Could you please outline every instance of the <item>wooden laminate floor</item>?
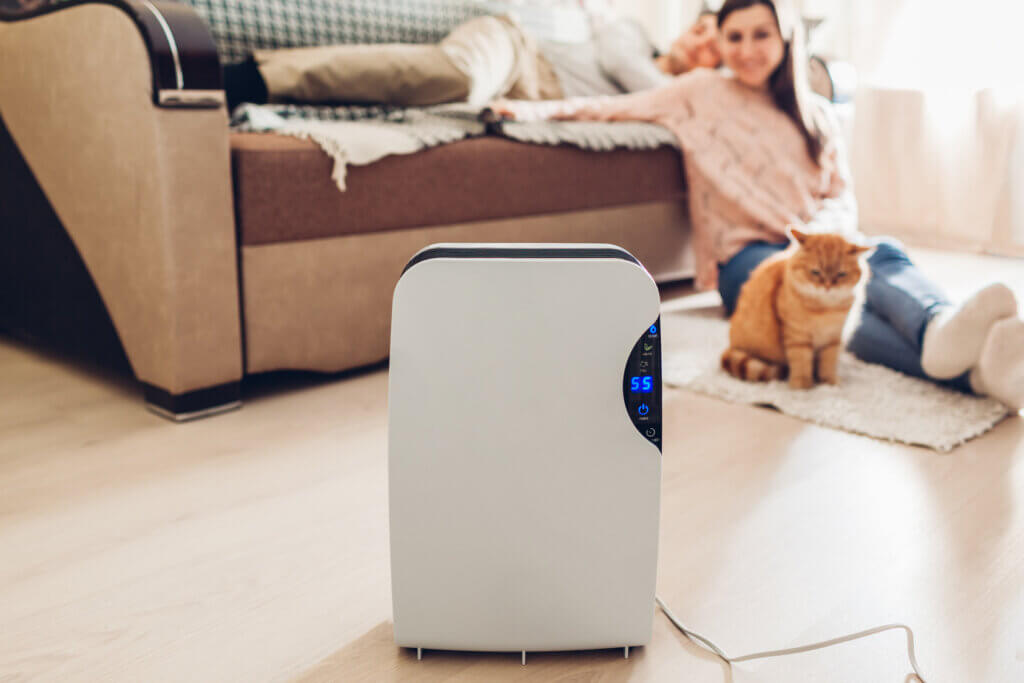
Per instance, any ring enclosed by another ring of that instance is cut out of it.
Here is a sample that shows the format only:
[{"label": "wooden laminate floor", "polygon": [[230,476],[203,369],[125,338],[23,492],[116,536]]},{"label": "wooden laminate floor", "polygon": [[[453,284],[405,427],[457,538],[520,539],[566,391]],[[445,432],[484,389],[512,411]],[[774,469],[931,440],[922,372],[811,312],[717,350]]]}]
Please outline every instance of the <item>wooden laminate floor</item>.
[{"label": "wooden laminate floor", "polygon": [[[623,660],[621,651],[531,654],[524,668],[516,655],[425,652],[423,662],[391,642],[386,496],[386,368],[336,377],[287,374],[256,378],[245,385],[242,411],[178,426],[146,412],[132,383],[88,371],[0,336],[0,681],[486,681],[903,682],[909,669],[903,636],[895,631],[818,652],[737,665],[731,676],[715,658],[687,641],[656,612],[653,642]],[[686,624],[734,655],[819,640],[884,623],[905,622],[916,631],[918,658],[929,683],[1015,682],[1024,680],[1024,419],[1017,416],[950,454],[889,444],[813,426],[768,410],[737,406],[671,389],[665,392],[665,435],[659,593]],[[1024,295],[1024,262],[920,251],[921,263],[960,293],[988,278],[1002,277]],[[691,296],[686,286],[664,291],[665,310],[709,303],[708,295]],[[685,331],[665,324],[666,349]]]}]

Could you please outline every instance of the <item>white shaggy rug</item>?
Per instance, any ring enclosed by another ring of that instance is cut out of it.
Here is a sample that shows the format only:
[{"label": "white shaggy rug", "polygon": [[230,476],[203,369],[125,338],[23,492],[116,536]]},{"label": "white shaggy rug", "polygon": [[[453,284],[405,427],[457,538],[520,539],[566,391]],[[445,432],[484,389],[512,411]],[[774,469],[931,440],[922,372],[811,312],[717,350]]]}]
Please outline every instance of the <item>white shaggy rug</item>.
[{"label": "white shaggy rug", "polygon": [[881,439],[928,447],[946,452],[988,430],[1009,414],[1007,407],[992,399],[971,396],[902,374],[882,366],[863,362],[844,352],[839,363],[840,382],[839,386],[819,385],[809,390],[791,390],[785,382],[754,383],[735,379],[720,368],[720,357],[728,343],[728,322],[720,317],[677,313],[663,316],[665,336],[674,336],[671,352],[666,351],[663,363],[663,380],[667,384],[733,402],[774,407],[784,413],[821,425]]}]

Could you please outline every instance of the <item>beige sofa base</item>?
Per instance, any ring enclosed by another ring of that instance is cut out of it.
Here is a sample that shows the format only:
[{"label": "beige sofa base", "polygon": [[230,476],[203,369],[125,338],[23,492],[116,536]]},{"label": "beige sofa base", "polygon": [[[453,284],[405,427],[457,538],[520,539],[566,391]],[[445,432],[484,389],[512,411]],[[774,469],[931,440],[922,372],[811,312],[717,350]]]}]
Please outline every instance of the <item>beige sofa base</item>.
[{"label": "beige sofa base", "polygon": [[604,242],[620,245],[639,259],[659,283],[693,276],[694,268],[686,206],[684,202],[657,202],[587,211],[344,236],[334,238],[242,247],[241,265],[247,374],[286,368],[334,372],[378,362],[388,357],[392,293],[406,263],[420,248],[436,242]]},{"label": "beige sofa base", "polygon": [[24,160],[92,278],[136,377],[146,386],[192,403],[196,392],[238,383],[242,373],[238,284],[227,121],[225,108],[169,109],[153,106],[153,73],[147,47],[132,16],[111,4],[82,4],[16,22],[0,22],[0,115]]}]

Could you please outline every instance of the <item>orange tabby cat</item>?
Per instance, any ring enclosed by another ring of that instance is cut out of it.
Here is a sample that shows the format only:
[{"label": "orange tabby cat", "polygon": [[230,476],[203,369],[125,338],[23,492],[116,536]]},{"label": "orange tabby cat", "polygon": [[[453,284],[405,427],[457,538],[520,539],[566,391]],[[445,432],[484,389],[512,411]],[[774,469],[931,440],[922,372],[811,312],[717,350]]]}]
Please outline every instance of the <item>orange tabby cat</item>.
[{"label": "orange tabby cat", "polygon": [[751,381],[762,381],[784,378],[788,368],[789,385],[794,388],[810,388],[816,381],[838,384],[837,364],[843,327],[855,298],[855,288],[861,277],[859,257],[870,248],[852,244],[839,235],[825,234],[807,235],[793,228],[794,244],[787,250],[766,260],[755,269],[741,290],[736,309],[730,323],[730,346],[721,357],[722,368],[736,377]]}]

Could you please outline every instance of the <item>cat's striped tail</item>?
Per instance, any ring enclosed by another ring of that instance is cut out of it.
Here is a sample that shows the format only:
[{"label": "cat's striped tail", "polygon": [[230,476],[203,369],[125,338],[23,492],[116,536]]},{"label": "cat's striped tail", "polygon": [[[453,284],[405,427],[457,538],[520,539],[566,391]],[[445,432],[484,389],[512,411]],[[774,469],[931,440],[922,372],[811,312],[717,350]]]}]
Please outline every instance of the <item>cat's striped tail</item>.
[{"label": "cat's striped tail", "polygon": [[740,379],[748,381],[767,381],[784,379],[786,372],[786,367],[760,359],[743,350],[735,348],[728,348],[721,357],[721,366],[728,373]]}]

